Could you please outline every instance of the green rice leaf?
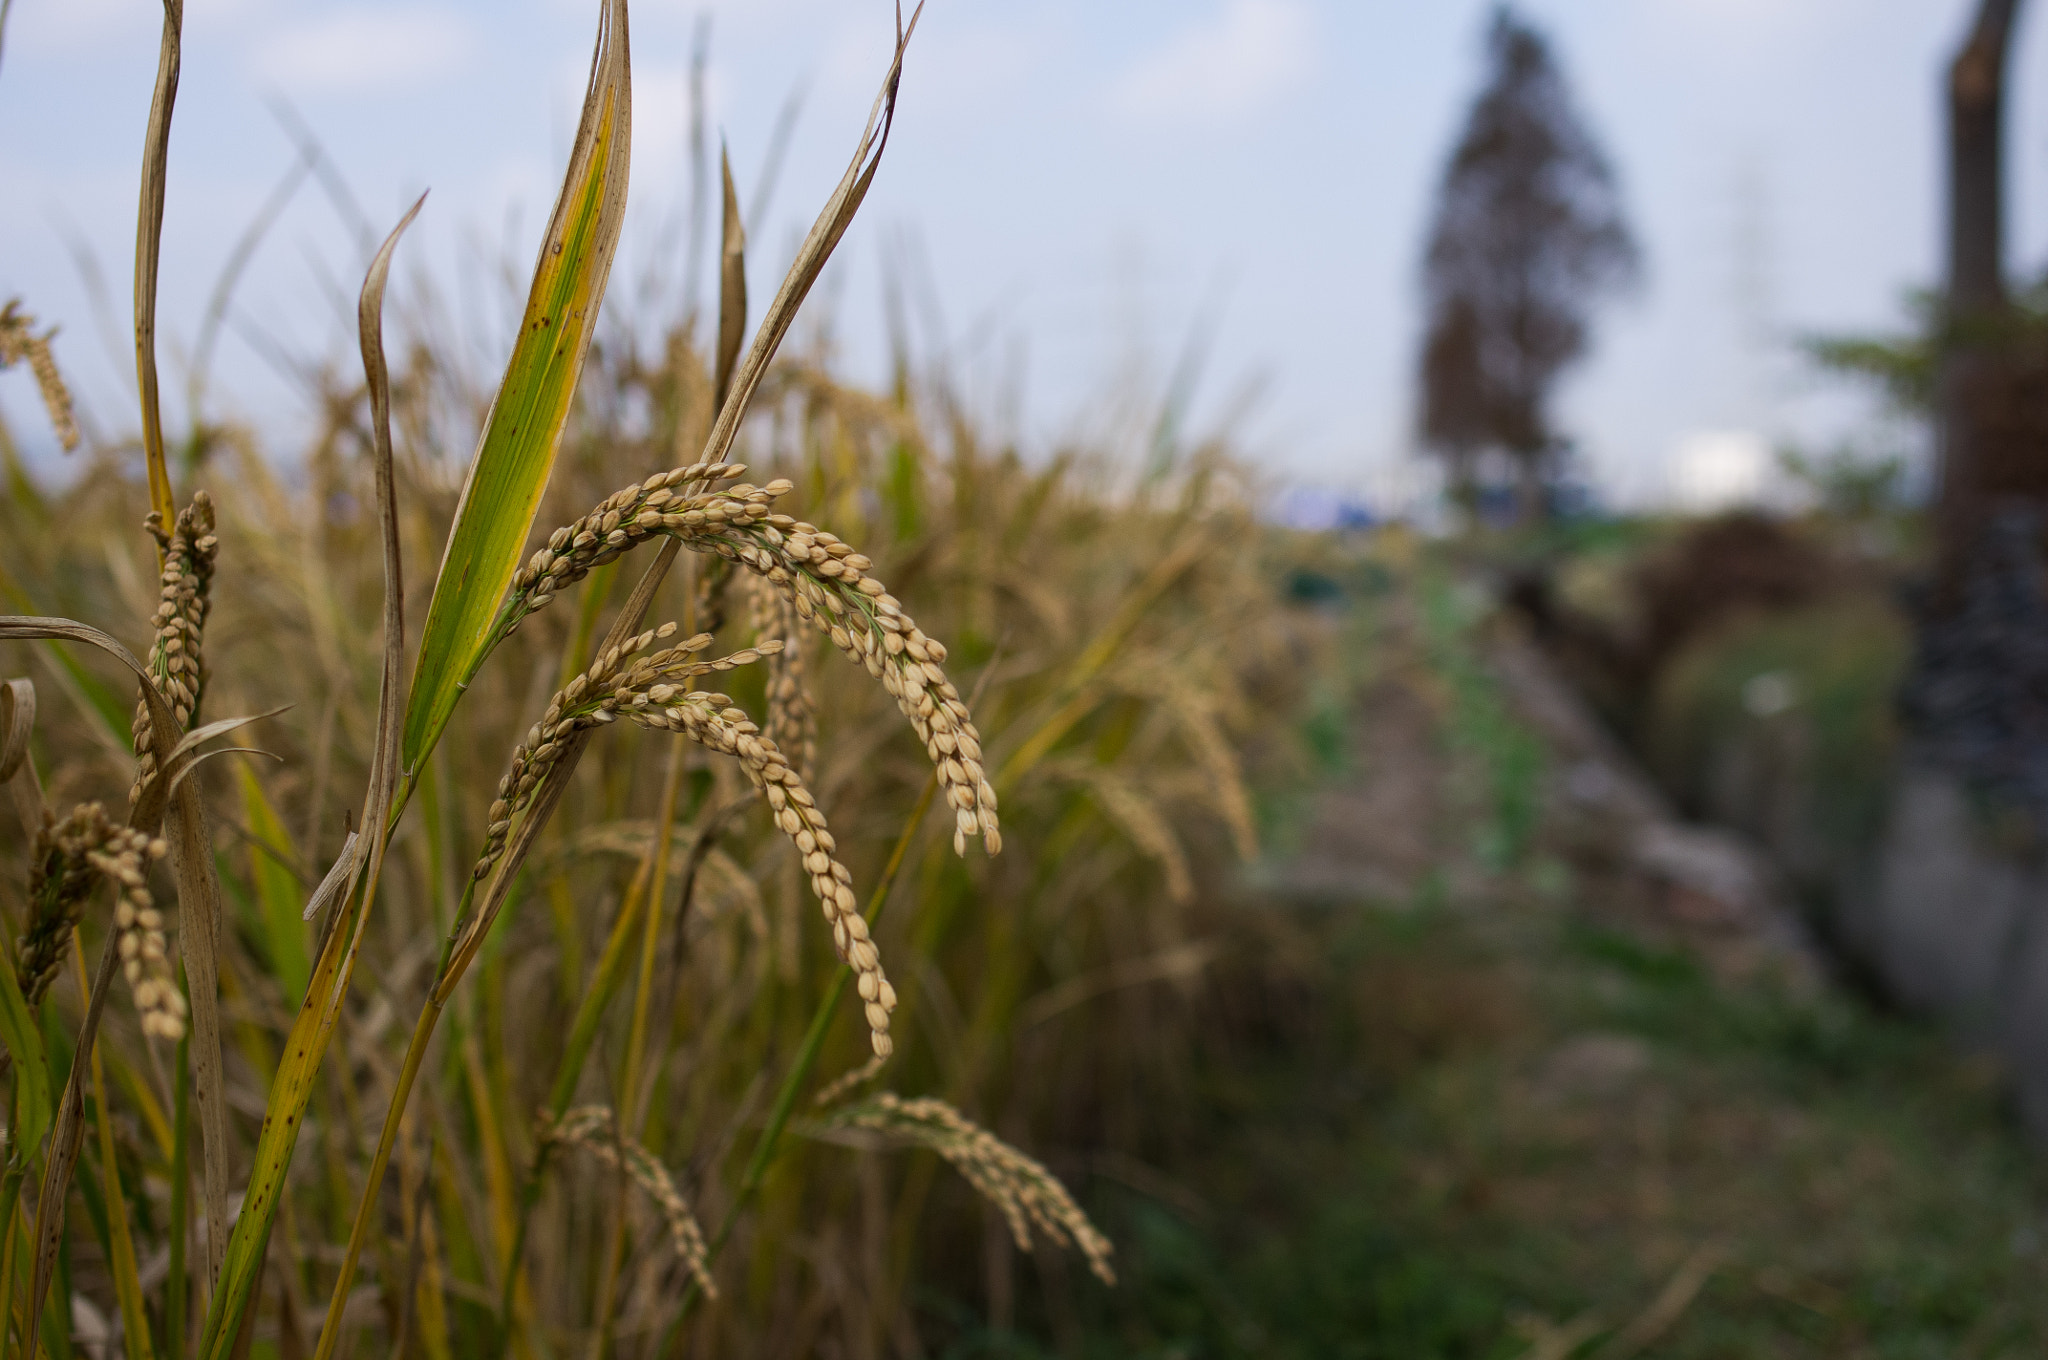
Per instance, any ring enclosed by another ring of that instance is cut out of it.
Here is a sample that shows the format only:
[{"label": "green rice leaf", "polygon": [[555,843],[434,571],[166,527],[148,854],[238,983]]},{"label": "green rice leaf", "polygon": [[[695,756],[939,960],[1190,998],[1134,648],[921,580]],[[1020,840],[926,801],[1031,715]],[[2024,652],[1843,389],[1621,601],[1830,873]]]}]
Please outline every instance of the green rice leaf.
[{"label": "green rice leaf", "polygon": [[[113,1278],[123,1329],[124,1350],[127,1360],[153,1360],[149,1325],[126,1198],[119,1173],[118,1160],[100,1052],[94,1047],[89,1057],[94,1095],[107,1229],[108,1269]],[[75,951],[73,956],[81,986],[84,982],[84,964]]]},{"label": "green rice leaf", "polygon": [[300,918],[304,894],[297,877],[288,866],[291,849],[290,837],[249,764],[243,761],[238,769],[244,824],[253,842],[249,847],[249,868],[258,917],[257,923],[266,958],[290,1008],[296,1010],[304,996],[311,972],[306,923]]},{"label": "green rice leaf", "polygon": [[517,342],[469,470],[424,625],[403,731],[401,770],[413,776],[438,740],[462,692],[487,652],[498,606],[518,565],[555,457],[585,359],[620,232],[628,182],[631,101],[626,5],[610,0],[605,9],[583,112],[562,192],[544,236]]},{"label": "green rice leaf", "polygon": [[0,965],[0,1036],[12,1057],[16,1096],[13,1160],[17,1166],[25,1165],[47,1132],[54,1117],[51,1081],[41,1032],[19,988],[13,968]]}]

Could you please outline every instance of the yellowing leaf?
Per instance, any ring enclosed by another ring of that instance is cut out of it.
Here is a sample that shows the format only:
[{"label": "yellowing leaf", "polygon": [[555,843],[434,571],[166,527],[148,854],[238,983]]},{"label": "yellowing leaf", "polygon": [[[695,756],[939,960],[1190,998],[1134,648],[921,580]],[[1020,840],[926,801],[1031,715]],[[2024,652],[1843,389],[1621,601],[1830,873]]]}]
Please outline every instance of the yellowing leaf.
[{"label": "yellowing leaf", "polygon": [[553,463],[590,342],[622,224],[628,177],[631,99],[625,3],[612,0],[606,6],[582,117],[563,190],[546,231],[517,341],[469,471],[431,599],[410,692],[401,750],[401,770],[412,775],[433,747],[486,651],[497,608],[516,570]]}]

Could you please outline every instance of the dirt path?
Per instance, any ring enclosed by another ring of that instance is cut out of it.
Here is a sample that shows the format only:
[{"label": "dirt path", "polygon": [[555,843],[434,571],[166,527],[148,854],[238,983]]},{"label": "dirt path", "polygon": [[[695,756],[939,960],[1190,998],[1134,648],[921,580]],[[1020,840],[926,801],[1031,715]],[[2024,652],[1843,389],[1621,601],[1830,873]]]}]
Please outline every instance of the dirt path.
[{"label": "dirt path", "polygon": [[1022,1338],[963,1334],[952,1354],[1322,1357],[2015,1357],[2048,1354],[2048,1187],[2002,1109],[1993,1073],[1952,1056],[1935,1036],[1874,1015],[1832,988],[1772,900],[1768,875],[1728,839],[1682,827],[1518,643],[1463,636],[1464,655],[1388,639],[1352,714],[1349,771],[1316,798],[1293,853],[1258,876],[1243,908],[1260,938],[1295,964],[1266,1021],[1206,1043],[1196,1061],[1206,1118],[1169,1164],[1099,1174],[1089,1194],[1122,1247],[1123,1288],[1041,1317]]}]

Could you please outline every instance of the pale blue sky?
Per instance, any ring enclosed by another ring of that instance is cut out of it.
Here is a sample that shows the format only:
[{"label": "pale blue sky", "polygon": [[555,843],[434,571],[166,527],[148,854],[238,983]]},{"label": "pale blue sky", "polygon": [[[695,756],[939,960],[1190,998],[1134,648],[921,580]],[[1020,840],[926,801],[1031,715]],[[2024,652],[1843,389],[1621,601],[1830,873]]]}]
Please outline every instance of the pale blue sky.
[{"label": "pale blue sky", "polygon": [[[932,0],[907,65],[897,137],[830,291],[849,368],[879,373],[881,255],[890,241],[921,242],[942,329],[992,406],[1002,373],[1024,372],[1023,433],[1038,447],[1156,392],[1196,316],[1211,306],[1220,320],[1196,418],[1213,420],[1258,383],[1245,438],[1277,470],[1307,482],[1382,483],[1408,452],[1416,260],[1437,168],[1480,73],[1486,0]],[[1931,279],[1938,253],[1939,68],[1971,7],[1963,0],[1529,0],[1614,159],[1650,265],[1643,294],[1608,317],[1596,356],[1566,394],[1567,422],[1618,495],[1654,492],[1671,449],[1691,431],[1749,426],[1822,431],[1854,415],[1742,339],[1760,324],[1776,334],[1889,324],[1904,286]],[[401,270],[428,267],[495,345],[500,242],[527,268],[582,88],[595,0],[189,0],[184,77],[172,147],[161,326],[174,376],[225,254],[293,154],[263,100],[282,92],[317,130],[380,231],[422,187],[434,191]],[[65,326],[58,349],[102,429],[133,425],[125,377],[96,328],[66,234],[89,243],[126,315],[138,159],[161,13],[153,0],[16,0],[0,72],[0,291]],[[712,103],[748,200],[779,108],[799,83],[808,93],[768,222],[750,224],[757,297],[843,163],[885,60],[893,25],[889,0],[639,0],[632,11],[637,111],[631,211],[617,290],[659,257],[684,191],[684,80],[695,16],[713,12]],[[313,359],[347,352],[331,289],[353,291],[361,266],[328,201],[305,189],[261,249],[236,298],[249,326],[221,341],[222,401],[263,424],[285,456],[302,421],[299,396],[249,335]],[[2023,29],[2012,137],[2014,264],[2034,270],[2048,253],[2048,23]],[[0,378],[0,406],[24,434],[36,428],[30,388],[12,373]]]}]

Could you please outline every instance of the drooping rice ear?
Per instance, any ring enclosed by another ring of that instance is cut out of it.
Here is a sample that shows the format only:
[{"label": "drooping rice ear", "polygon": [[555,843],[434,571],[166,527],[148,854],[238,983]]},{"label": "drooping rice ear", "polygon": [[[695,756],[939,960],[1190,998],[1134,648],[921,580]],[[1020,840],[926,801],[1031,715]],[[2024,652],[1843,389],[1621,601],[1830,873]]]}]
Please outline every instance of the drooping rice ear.
[{"label": "drooping rice ear", "polygon": [[539,1135],[542,1141],[585,1150],[626,1174],[660,1211],[676,1253],[706,1296],[715,1299],[719,1293],[709,1270],[707,1246],[702,1228],[665,1167],[641,1143],[621,1132],[611,1109],[601,1106],[585,1106],[567,1110],[559,1120],[544,1121]]},{"label": "drooping rice ear", "polygon": [[[862,202],[879,164],[893,119],[904,54],[922,5],[899,33],[892,62],[849,166],[818,216],[757,331],[752,346],[731,380],[700,466],[721,467],[722,452],[729,449],[753,393],[801,305]],[[589,737],[587,730],[566,737],[562,751],[507,844],[504,862],[493,876],[493,883],[510,880],[561,796]],[[637,584],[598,651],[600,655],[618,648],[633,636],[682,545],[670,538]],[[736,203],[728,196],[728,258],[743,256]],[[721,297],[721,331],[733,312],[743,315],[744,295],[736,290]],[[505,575],[509,584],[516,561]]]},{"label": "drooping rice ear", "polygon": [[1042,1164],[961,1115],[951,1104],[935,1098],[906,1099],[884,1092],[831,1114],[823,1124],[807,1130],[815,1135],[835,1128],[869,1130],[901,1145],[931,1149],[956,1168],[973,1188],[1001,1212],[1019,1249],[1031,1250],[1031,1228],[1036,1228],[1057,1245],[1079,1247],[1093,1273],[1106,1284],[1115,1284],[1111,1245],[1094,1226],[1061,1183]]},{"label": "drooping rice ear", "polygon": [[39,336],[34,329],[34,319],[21,309],[19,301],[13,299],[0,308],[0,370],[25,361],[29,367],[54,432],[66,453],[75,451],[81,441],[71,393],[56,363],[50,342],[56,334],[55,327]]},{"label": "drooping rice ear", "polygon": [[[732,383],[710,437],[710,446],[729,449],[754,391],[801,304],[859,206],[879,164],[893,110],[909,31],[899,27],[894,57],[851,164],[799,252]],[[584,729],[569,735],[547,776],[534,789],[532,802],[508,834],[504,854],[483,885],[473,918],[485,921],[494,911],[563,796],[590,734]],[[415,670],[415,689],[408,706],[407,768],[414,763],[414,715],[422,713],[421,732],[437,736],[446,719],[432,717],[443,706],[452,710],[454,695],[503,634],[495,628],[501,598],[518,565],[519,540],[514,540],[478,625],[472,657],[460,675],[448,670],[450,656],[435,661],[435,684],[451,686],[445,700],[423,705],[420,695],[421,670]],[[411,1090],[404,1076],[387,1112],[385,1131],[369,1175],[344,1269],[323,1334],[318,1360],[327,1360],[339,1335],[339,1306],[345,1299],[393,1135]],[[601,656],[620,648],[635,634],[682,545],[670,538],[634,588],[596,652]],[[443,1002],[461,979],[483,935],[474,933],[461,948],[453,940],[434,990],[436,1003]],[[428,1010],[414,1033],[419,1044],[432,1033],[435,1010]],[[620,34],[619,63],[624,64],[624,0],[611,0],[618,12]],[[516,1279],[520,1264],[516,1256],[505,1265],[505,1279]],[[216,1335],[210,1314],[208,1337]],[[428,640],[422,639],[423,668]],[[217,1360],[210,1348],[205,1360]]]}]

